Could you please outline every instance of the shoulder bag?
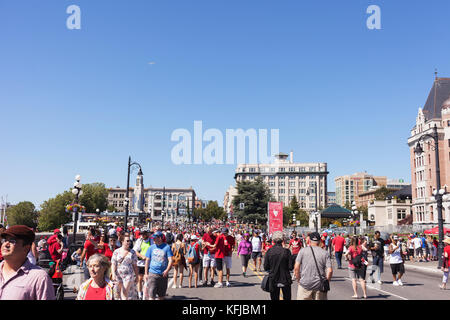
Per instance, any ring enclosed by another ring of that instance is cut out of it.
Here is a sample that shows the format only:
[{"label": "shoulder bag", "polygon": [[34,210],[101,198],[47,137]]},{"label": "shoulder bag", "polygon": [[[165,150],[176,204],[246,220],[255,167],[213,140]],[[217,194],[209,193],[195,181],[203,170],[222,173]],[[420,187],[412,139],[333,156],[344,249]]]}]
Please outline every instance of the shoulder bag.
[{"label": "shoulder bag", "polygon": [[[270,277],[269,273],[265,275],[261,283],[261,289],[266,292],[270,292]],[[281,255],[278,260],[277,263],[273,269],[274,271],[278,269],[281,262],[281,259],[284,257]]]},{"label": "shoulder bag", "polygon": [[326,292],[330,291],[330,285],[328,280],[322,276],[318,267],[318,266],[312,246],[311,248],[310,246],[315,263],[320,279],[320,287],[319,291],[323,292],[327,293]]}]

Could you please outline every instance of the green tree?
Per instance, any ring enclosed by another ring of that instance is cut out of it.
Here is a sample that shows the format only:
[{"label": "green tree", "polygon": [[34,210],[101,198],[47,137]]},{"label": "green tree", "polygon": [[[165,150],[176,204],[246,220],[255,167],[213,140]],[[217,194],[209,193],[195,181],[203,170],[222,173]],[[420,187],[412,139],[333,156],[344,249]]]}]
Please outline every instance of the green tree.
[{"label": "green tree", "polygon": [[79,198],[80,204],[86,207],[86,213],[95,213],[96,209],[100,209],[101,212],[103,212],[107,209],[108,203],[107,199],[108,193],[107,189],[103,183],[94,183],[90,184],[86,184],[82,186],[83,194]]},{"label": "green tree", "polygon": [[28,201],[24,201],[26,202],[21,202],[14,206],[7,209],[6,213],[7,215],[7,219],[9,226],[18,225],[25,225],[34,229],[37,225],[37,220],[38,214],[35,208],[34,204]]},{"label": "green tree", "polygon": [[74,201],[74,196],[70,191],[66,191],[63,193],[58,195],[54,198],[47,200],[41,205],[41,209],[39,217],[38,227],[40,231],[49,231],[59,227],[64,224],[69,223],[72,219],[72,214],[66,212],[66,206]]},{"label": "green tree", "polygon": [[[237,182],[236,186],[238,194],[234,197],[233,202],[234,213],[237,218],[245,223],[249,223],[258,221],[259,224],[264,224],[267,220],[267,210],[268,202],[273,200],[268,187],[263,181],[261,177],[259,177],[253,181],[247,181]],[[244,209],[240,209],[240,203],[244,203]]]},{"label": "green tree", "polygon": [[375,199],[378,200],[385,200],[388,195],[393,192],[397,190],[395,189],[388,188],[384,186],[375,191]]}]

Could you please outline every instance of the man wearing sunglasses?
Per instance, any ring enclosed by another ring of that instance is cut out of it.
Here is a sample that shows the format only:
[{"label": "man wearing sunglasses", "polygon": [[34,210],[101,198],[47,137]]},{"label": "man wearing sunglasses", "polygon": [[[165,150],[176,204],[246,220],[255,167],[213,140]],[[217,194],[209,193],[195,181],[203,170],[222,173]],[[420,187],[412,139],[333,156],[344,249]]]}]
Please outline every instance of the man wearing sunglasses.
[{"label": "man wearing sunglasses", "polygon": [[52,281],[46,272],[41,268],[30,263],[27,257],[35,238],[33,230],[25,226],[19,225],[13,226],[6,230],[0,235],[1,245],[1,251],[4,261],[0,263],[0,300],[55,300],[55,294]]}]

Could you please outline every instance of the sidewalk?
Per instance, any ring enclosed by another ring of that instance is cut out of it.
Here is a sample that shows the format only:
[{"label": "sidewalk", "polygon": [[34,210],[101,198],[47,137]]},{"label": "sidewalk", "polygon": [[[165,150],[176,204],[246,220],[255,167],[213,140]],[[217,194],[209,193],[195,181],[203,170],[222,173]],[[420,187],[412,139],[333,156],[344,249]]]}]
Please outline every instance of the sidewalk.
[{"label": "sidewalk", "polygon": [[[404,265],[406,270],[410,270],[422,272],[426,272],[441,275],[444,273],[439,269],[438,268],[438,261],[422,262],[415,262],[405,261]],[[385,264],[387,263],[386,261]]]}]

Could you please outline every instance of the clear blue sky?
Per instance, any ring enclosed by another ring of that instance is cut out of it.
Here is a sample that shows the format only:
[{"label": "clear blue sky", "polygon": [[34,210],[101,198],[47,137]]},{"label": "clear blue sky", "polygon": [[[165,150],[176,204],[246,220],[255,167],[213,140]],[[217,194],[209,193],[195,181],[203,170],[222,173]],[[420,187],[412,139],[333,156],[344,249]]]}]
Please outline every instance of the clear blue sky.
[{"label": "clear blue sky", "polygon": [[[193,131],[193,120],[202,120],[205,129],[280,129],[280,151],[288,152],[292,149],[298,162],[327,162],[329,169],[329,191],[335,191],[334,177],[364,171],[372,174],[411,180],[407,139],[414,124],[418,109],[424,105],[437,67],[441,76],[450,76],[450,29],[448,25],[449,1],[382,1],[214,0],[174,1],[138,0],[131,1],[53,0],[40,1],[0,0],[0,193],[14,203],[27,200],[39,205],[45,200],[71,187],[76,174],[82,174],[82,183],[103,182],[108,186],[126,186],[128,155],[143,166],[145,186],[194,187],[201,198],[222,201],[227,187],[233,183],[235,165],[174,165],[171,161],[171,133],[179,127]],[[66,29],[67,7],[73,4],[81,6],[82,30]],[[368,30],[366,8],[373,3],[381,8],[382,30]]]}]

